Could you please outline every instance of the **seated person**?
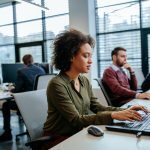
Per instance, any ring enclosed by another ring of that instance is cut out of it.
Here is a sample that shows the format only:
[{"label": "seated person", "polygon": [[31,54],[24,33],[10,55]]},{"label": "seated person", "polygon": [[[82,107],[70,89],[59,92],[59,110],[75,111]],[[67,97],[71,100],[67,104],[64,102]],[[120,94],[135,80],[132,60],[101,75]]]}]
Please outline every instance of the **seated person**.
[{"label": "seated person", "polygon": [[47,145],[45,145],[45,150],[55,145],[84,128],[90,125],[98,125],[107,124],[111,123],[113,119],[126,120],[141,120],[141,116],[139,114],[136,110],[142,109],[146,111],[144,107],[140,106],[133,106],[127,109],[124,109],[112,107],[106,107],[101,105],[93,94],[91,85],[89,81],[82,73],[88,73],[90,69],[92,62],[92,47],[94,46],[94,42],[92,38],[88,35],[86,35],[76,30],[72,29],[68,31],[65,31],[57,36],[54,42],[53,63],[55,68],[60,70],[60,72],[57,76],[52,79],[47,88],[48,112],[47,120],[44,125],[44,135],[53,135],[57,137]]},{"label": "seated person", "polygon": [[150,89],[150,72],[146,77],[142,84],[142,88],[143,92],[144,92]]},{"label": "seated person", "polygon": [[[125,49],[121,47],[117,47],[112,51],[111,55],[113,63],[112,65],[105,70],[103,76],[102,81],[104,84],[106,89],[107,89],[109,97],[111,97],[111,99],[113,106],[120,106],[126,103],[135,98],[140,99],[150,99],[150,94],[146,93],[137,93],[137,82],[135,74],[132,68],[127,62],[127,58],[126,49]],[[128,71],[130,75],[130,77],[128,77],[124,70]]]},{"label": "seated person", "polygon": [[[33,86],[34,80],[36,76],[37,75],[41,75],[45,74],[45,71],[41,68],[37,66],[33,65],[33,57],[29,54],[26,55],[22,57],[24,58],[22,59],[25,65],[25,67],[18,70],[17,73],[17,81],[16,86],[13,92],[20,92],[31,91],[33,90]],[[17,106],[15,102],[16,101],[5,101],[7,102],[3,103],[2,109],[3,119],[4,124],[3,125],[4,132],[0,137],[0,142],[6,141],[8,140],[12,140],[12,137],[10,123],[10,110],[18,110]]]}]

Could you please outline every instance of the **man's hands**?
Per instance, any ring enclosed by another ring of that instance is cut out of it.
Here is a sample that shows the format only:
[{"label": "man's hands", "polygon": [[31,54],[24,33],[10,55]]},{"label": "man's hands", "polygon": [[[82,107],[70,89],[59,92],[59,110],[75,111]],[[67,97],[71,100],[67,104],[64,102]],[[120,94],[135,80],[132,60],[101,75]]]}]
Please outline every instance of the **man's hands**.
[{"label": "man's hands", "polygon": [[141,121],[142,120],[142,116],[137,112],[137,110],[141,110],[145,112],[146,113],[149,111],[143,106],[138,106],[140,105],[136,106],[132,106],[129,108],[125,110],[121,111],[112,112],[111,116],[113,119],[122,120],[135,121],[133,120]]},{"label": "man's hands", "polygon": [[125,63],[123,67],[129,71],[129,72],[133,72],[133,71],[130,64],[126,63],[126,65]]},{"label": "man's hands", "polygon": [[150,93],[138,93],[136,97],[138,99],[149,99],[150,101]]}]

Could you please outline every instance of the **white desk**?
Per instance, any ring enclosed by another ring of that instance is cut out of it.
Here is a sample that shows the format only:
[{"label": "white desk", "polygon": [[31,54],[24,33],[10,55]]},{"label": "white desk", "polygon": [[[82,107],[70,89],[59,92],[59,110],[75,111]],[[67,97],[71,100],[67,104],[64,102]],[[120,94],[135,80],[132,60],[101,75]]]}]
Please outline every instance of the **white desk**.
[{"label": "white desk", "polygon": [[10,92],[0,92],[0,100],[9,100],[13,99],[13,97]]},{"label": "white desk", "polygon": [[124,108],[128,107],[130,105],[142,105],[147,107],[150,112],[150,100],[136,99],[133,100],[122,106]]},{"label": "white desk", "polygon": [[68,139],[59,144],[52,148],[50,149],[53,150],[149,150],[150,148],[150,136],[142,136],[138,139],[137,137],[136,139],[136,135],[132,134],[115,132],[107,131],[104,126],[98,126],[101,127],[104,131],[104,136],[100,137],[95,137],[87,133],[87,128],[86,128],[74,135]]},{"label": "white desk", "polygon": [[[9,90],[9,88],[12,88],[6,85],[9,85],[9,83],[2,83],[4,84],[0,84],[0,100],[11,100],[13,98],[12,94]],[[10,86],[12,86],[11,84]]]},{"label": "white desk", "polygon": [[[87,133],[87,128],[84,129],[71,137],[52,148],[50,149],[53,150],[149,150],[150,148],[150,136],[143,136],[143,135],[139,138],[137,138],[135,134],[130,134],[126,133],[116,132],[109,131],[105,129],[105,126],[97,126],[101,128],[102,128],[104,132],[104,136],[100,137],[95,137]],[[146,105],[150,106],[150,100],[138,100],[136,99],[131,102],[130,102],[125,106],[130,105],[137,104]]]}]

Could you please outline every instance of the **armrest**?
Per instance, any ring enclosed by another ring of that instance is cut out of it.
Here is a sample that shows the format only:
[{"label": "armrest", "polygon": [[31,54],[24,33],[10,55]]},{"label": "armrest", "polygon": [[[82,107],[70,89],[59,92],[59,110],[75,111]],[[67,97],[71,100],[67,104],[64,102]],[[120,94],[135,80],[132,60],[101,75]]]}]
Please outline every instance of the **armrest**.
[{"label": "armrest", "polygon": [[31,146],[37,144],[37,145],[43,143],[47,142],[55,138],[52,136],[45,136],[40,138],[39,138],[32,141],[26,143],[25,145],[27,146]]}]

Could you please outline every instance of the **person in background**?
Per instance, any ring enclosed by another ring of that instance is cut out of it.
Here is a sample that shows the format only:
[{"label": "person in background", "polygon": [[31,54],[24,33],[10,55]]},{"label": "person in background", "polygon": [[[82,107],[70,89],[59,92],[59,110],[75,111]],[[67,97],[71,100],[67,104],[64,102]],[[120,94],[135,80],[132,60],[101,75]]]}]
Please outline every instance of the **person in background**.
[{"label": "person in background", "polygon": [[[16,85],[14,90],[12,90],[13,93],[29,91],[32,91],[33,89],[34,80],[37,74],[38,75],[44,75],[45,73],[45,71],[41,68],[33,64],[33,59],[32,55],[28,54],[25,54],[22,59],[25,65],[26,66],[22,68],[17,71],[17,80]],[[9,141],[7,140],[12,140],[12,136],[10,122],[10,110],[15,110],[19,111],[15,102],[15,101],[11,100],[13,101],[8,101],[4,102],[2,107],[3,121],[3,126],[4,132],[0,137],[0,142]]]},{"label": "person in background", "polygon": [[150,72],[146,77],[142,84],[142,88],[143,92],[145,92],[149,90],[150,88]]},{"label": "person in background", "polygon": [[[115,47],[111,54],[113,64],[105,70],[103,76],[102,81],[109,94],[109,97],[111,97],[111,101],[114,107],[115,106],[120,106],[126,103],[135,98],[140,99],[150,99],[150,94],[146,93],[138,93],[136,92],[137,88],[137,82],[136,77],[134,71],[130,65],[130,64],[127,63],[127,58],[126,49],[125,49],[122,47]],[[130,75],[130,77],[128,77],[125,71],[128,71]]]},{"label": "person in background", "polygon": [[136,110],[142,110],[146,111],[145,107],[139,106],[133,106],[125,110],[121,108],[111,107],[106,107],[101,105],[93,94],[91,85],[88,79],[82,73],[88,73],[91,67],[92,63],[92,49],[94,46],[94,41],[92,37],[84,34],[74,29],[72,29],[63,32],[56,36],[56,38],[54,42],[53,63],[56,69],[60,70],[60,73],[49,82],[47,89],[48,111],[48,115],[45,123],[43,128],[45,136],[51,135],[56,137],[47,145],[45,145],[45,150],[55,145],[84,128],[90,125],[97,125],[108,124],[112,123],[112,119],[127,120],[136,120],[140,121],[142,118]]}]

